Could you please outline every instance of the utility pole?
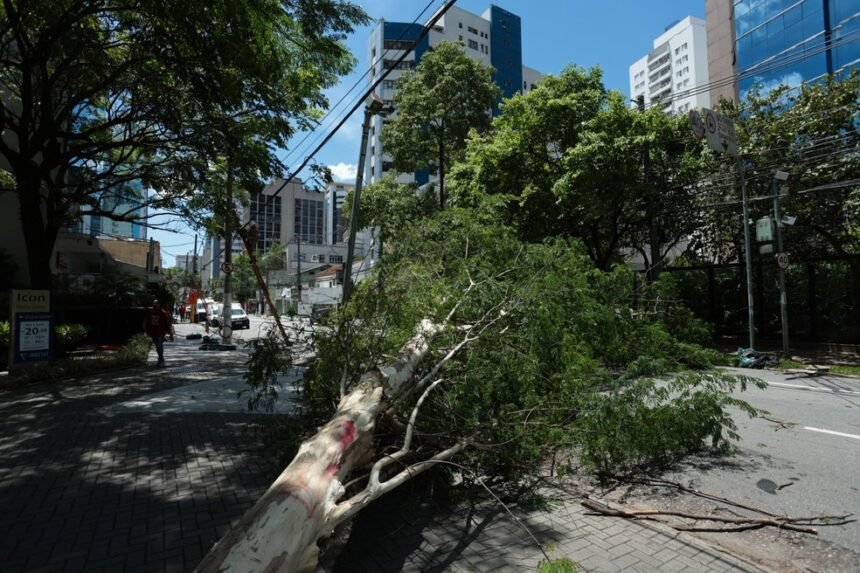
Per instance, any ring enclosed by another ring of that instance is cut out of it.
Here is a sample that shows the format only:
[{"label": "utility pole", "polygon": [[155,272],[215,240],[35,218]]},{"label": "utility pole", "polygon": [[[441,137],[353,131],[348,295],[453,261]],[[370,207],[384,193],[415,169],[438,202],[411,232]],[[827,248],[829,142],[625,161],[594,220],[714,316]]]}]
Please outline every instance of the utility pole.
[{"label": "utility pole", "polygon": [[784,181],[788,179],[789,173],[782,171],[777,171],[774,175],[772,182],[777,249],[780,296],[781,324],[782,332],[783,356],[786,360],[790,357],[788,315],[786,283],[785,280],[785,269],[780,258],[784,256],[783,250],[782,233],[782,221],[780,211],[780,192],[777,186],[777,181]]},{"label": "utility pole", "polygon": [[371,93],[371,102],[365,107],[359,158],[355,190],[353,196],[347,254],[343,277],[342,298],[342,303],[346,304],[351,296],[352,286],[352,270],[360,206],[360,199],[363,183],[363,174],[366,157],[366,152],[371,118],[382,111],[384,103],[377,95]]},{"label": "utility pole", "polygon": [[233,178],[232,169],[229,160],[227,165],[226,196],[224,234],[225,239],[224,258],[224,294],[221,318],[222,345],[227,345],[231,344],[232,327],[232,295],[231,291],[232,281],[232,231],[231,224],[232,214]]},{"label": "utility pole", "polygon": [[745,249],[746,277],[748,301],[748,308],[749,348],[753,350],[755,346],[754,299],[752,273],[752,255],[749,220],[749,203],[742,161],[738,155],[736,163],[740,180],[742,193],[743,215],[743,225],[745,244]]},{"label": "utility pole", "polygon": [[[652,281],[657,278],[661,270],[660,241],[658,223],[656,217],[656,202],[651,185],[651,174],[650,151],[646,142],[643,151],[643,158],[644,180],[647,187],[646,206],[646,217],[649,227],[649,246],[650,256],[649,265],[646,271],[647,278]],[[644,94],[638,96],[636,101],[639,112],[644,114],[645,108]]]},{"label": "utility pole", "polygon": [[[298,231],[300,232],[296,234],[297,250],[297,279],[298,305],[302,303],[302,294],[301,271],[301,230]],[[296,310],[298,314],[298,306]]]}]

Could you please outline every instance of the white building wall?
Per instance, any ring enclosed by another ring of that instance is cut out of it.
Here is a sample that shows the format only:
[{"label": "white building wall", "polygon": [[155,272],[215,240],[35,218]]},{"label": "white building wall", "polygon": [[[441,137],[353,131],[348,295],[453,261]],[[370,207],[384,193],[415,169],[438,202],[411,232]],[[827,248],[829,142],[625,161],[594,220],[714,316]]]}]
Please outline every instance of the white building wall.
[{"label": "white building wall", "polygon": [[710,102],[708,91],[704,87],[709,82],[708,66],[706,22],[698,18],[688,16],[672,26],[654,40],[652,50],[629,67],[629,83],[631,99],[636,100],[638,96],[644,95],[646,106],[657,105],[656,101],[663,101],[662,108],[669,113],[685,113],[690,109],[709,106]]}]

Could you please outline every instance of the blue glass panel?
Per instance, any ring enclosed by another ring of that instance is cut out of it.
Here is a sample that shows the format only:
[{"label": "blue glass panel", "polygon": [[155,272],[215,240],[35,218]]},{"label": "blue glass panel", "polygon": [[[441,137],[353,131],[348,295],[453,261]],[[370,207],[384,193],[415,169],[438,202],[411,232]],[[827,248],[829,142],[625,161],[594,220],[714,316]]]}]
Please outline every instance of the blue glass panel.
[{"label": "blue glass panel", "polygon": [[742,70],[749,66],[751,63],[751,36],[747,35],[739,39],[737,43],[737,56],[738,68]]},{"label": "blue glass panel", "polygon": [[750,14],[750,19],[749,23],[751,28],[754,28],[762,24],[766,21],[766,3],[762,1],[757,4],[755,4],[751,7]]},{"label": "blue glass panel", "polygon": [[783,16],[783,21],[786,28],[798,22],[802,19],[802,10],[801,6],[797,6],[785,12]]},{"label": "blue glass panel", "polygon": [[750,22],[750,11],[749,0],[743,0],[735,5],[734,15],[735,17],[735,28],[736,36],[739,37],[746,33],[751,29]]},{"label": "blue glass panel", "polygon": [[799,21],[794,24],[786,27],[784,34],[785,46],[791,47],[801,42],[805,39],[802,21]]}]

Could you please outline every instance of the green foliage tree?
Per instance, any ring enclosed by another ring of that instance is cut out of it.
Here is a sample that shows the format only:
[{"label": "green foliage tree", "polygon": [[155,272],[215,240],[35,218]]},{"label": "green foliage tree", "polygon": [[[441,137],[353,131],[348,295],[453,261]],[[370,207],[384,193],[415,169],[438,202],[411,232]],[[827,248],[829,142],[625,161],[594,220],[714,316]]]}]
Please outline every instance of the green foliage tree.
[{"label": "green foliage tree", "polygon": [[494,119],[492,132],[471,139],[464,162],[454,168],[452,188],[461,204],[474,206],[516,227],[524,241],[540,241],[548,237],[564,236],[581,238],[591,259],[604,271],[621,260],[622,249],[641,254],[647,267],[657,267],[668,252],[696,227],[695,184],[705,164],[683,118],[667,115],[656,109],[641,113],[631,108],[622,94],[605,90],[600,70],[569,66],[557,77],[547,76],[536,89],[503,102],[501,115]]},{"label": "green foliage tree", "polygon": [[439,175],[439,204],[442,209],[445,205],[445,176],[448,169],[462,154],[467,136],[471,130],[484,131],[490,127],[490,111],[501,95],[501,91],[493,82],[491,69],[463,53],[463,46],[452,42],[442,42],[425,54],[415,70],[406,72],[399,80],[399,88],[394,97],[394,105],[398,115],[382,129],[381,139],[386,151],[393,158],[395,169],[401,172],[410,172],[425,168]]},{"label": "green foliage tree", "polygon": [[[734,118],[744,160],[748,191],[751,197],[770,197],[773,192],[773,175],[777,170],[789,172],[789,178],[785,183],[789,192],[781,201],[782,214],[796,217],[796,223],[784,233],[785,248],[797,258],[820,257],[858,253],[860,240],[852,231],[852,223],[856,221],[852,200],[860,186],[860,74],[856,71],[842,77],[829,77],[801,88],[780,87],[767,92],[752,90],[740,105],[724,101],[720,110]],[[737,222],[739,187],[733,176],[733,166],[724,157],[712,157],[711,173],[715,173],[703,190],[712,204],[726,204],[707,210],[702,232],[700,256],[721,262],[736,259],[743,246],[742,228]],[[772,214],[772,200],[751,201],[751,218],[758,219]]]},{"label": "green foliage tree", "polygon": [[243,303],[255,296],[257,285],[256,278],[251,265],[249,256],[245,253],[241,253],[233,258],[232,290],[236,299]]},{"label": "green foliage tree", "polygon": [[[683,375],[667,389],[653,380],[668,370],[688,367],[679,361],[695,348],[677,339],[661,314],[633,308],[634,289],[629,270],[619,267],[609,274],[596,268],[578,241],[555,239],[540,243],[523,243],[512,228],[480,222],[473,211],[453,207],[419,222],[405,222],[381,264],[386,277],[383,305],[373,280],[361,282],[355,296],[340,316],[345,322],[318,337],[319,356],[307,380],[306,393],[322,418],[329,416],[344,388],[360,387],[360,375],[379,366],[409,339],[417,322],[424,318],[448,326],[435,343],[433,355],[415,377],[417,386],[386,412],[396,419],[408,419],[421,393],[429,392],[417,420],[421,433],[408,458],[399,458],[402,463],[423,459],[462,439],[476,445],[457,460],[478,475],[510,480],[530,476],[549,453],[578,454],[581,461],[603,472],[668,460],[675,455],[711,447],[728,451],[736,434],[727,407],[738,406],[751,415],[756,411],[732,397],[731,391],[747,382],[717,373]],[[712,356],[702,350],[696,367],[712,367]],[[618,380],[610,372],[626,368],[628,375]],[[623,445],[613,449],[604,447],[612,439]],[[381,449],[392,445],[382,438]]]},{"label": "green foliage tree", "polygon": [[355,25],[367,22],[364,12],[350,1],[312,0],[198,3],[179,1],[170,4],[141,0],[132,5],[106,0],[58,4],[42,1],[11,0],[0,4],[0,114],[4,128],[0,152],[10,167],[20,207],[32,287],[50,288],[49,260],[58,230],[85,212],[125,220],[134,215],[104,208],[104,200],[132,182],[140,182],[144,205],[192,217],[189,207],[206,208],[210,201],[188,202],[197,189],[210,190],[210,161],[221,156],[242,188],[281,171],[274,150],[285,147],[294,130],[307,128],[326,103],[323,91],[354,62],[341,41]]}]

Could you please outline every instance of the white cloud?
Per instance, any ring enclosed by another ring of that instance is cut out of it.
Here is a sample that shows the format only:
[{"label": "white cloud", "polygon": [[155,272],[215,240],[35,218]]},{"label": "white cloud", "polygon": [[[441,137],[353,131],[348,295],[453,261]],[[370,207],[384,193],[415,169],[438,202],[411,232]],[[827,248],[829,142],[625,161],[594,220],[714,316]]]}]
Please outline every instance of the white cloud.
[{"label": "white cloud", "polygon": [[328,165],[328,167],[331,171],[333,176],[336,181],[351,183],[355,183],[357,175],[357,165],[341,162],[335,165]]}]

